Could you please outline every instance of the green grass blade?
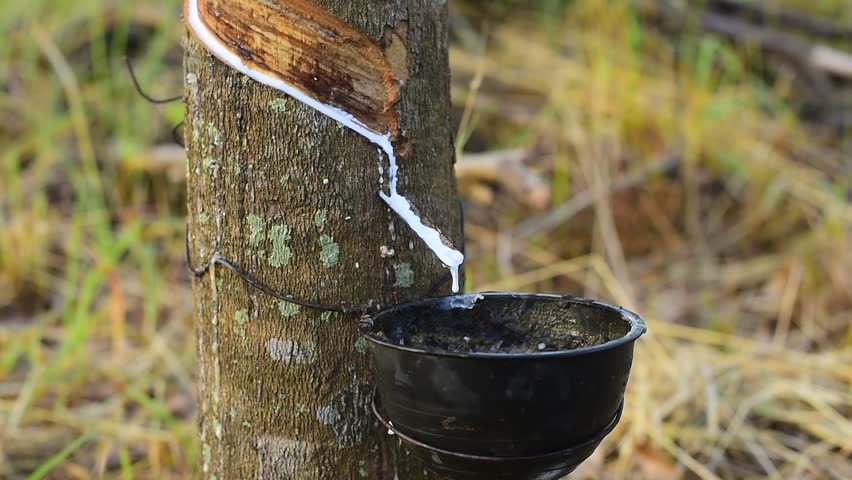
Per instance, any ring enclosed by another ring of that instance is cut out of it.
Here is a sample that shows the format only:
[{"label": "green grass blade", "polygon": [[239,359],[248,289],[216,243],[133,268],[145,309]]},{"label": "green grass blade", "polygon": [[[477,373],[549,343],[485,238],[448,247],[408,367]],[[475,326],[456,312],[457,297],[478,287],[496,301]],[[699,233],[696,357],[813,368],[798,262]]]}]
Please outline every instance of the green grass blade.
[{"label": "green grass blade", "polygon": [[96,429],[92,429],[83,434],[45,462],[30,475],[26,480],[38,480],[43,478],[54,469],[71,454],[79,448],[86,442],[94,436],[97,431]]}]

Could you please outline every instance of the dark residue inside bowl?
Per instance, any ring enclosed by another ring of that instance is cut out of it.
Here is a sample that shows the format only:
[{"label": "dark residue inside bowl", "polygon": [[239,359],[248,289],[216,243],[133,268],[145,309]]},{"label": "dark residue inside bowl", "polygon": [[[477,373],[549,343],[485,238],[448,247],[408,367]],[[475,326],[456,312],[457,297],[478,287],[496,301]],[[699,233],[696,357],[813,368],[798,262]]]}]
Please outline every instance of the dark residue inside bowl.
[{"label": "dark residue inside bowl", "polygon": [[625,336],[630,330],[630,323],[616,311],[600,306],[592,305],[568,298],[467,296],[471,301],[448,300],[431,304],[419,304],[401,308],[380,318],[374,329],[375,335],[395,344],[421,348],[431,351],[498,353],[526,353],[569,350],[601,344]]}]

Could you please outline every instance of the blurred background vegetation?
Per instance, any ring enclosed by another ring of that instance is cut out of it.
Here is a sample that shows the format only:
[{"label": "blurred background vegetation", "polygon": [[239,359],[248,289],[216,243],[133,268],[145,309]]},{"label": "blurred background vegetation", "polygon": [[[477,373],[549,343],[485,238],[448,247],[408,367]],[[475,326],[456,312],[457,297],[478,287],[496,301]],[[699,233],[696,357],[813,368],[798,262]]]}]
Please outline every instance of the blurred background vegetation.
[{"label": "blurred background vegetation", "polygon": [[[572,479],[749,478],[852,478],[852,255],[852,65],[852,4],[846,0],[812,0],[667,2],[635,0],[459,1],[451,2],[452,84],[459,156],[458,175],[467,211],[468,289],[543,291],[580,294],[626,305],[647,317],[651,331],[638,345],[625,416],[618,428]],[[183,261],[185,194],[183,153],[170,131],[184,116],[181,102],[152,105],[135,92],[123,62],[128,54],[144,87],[157,98],[180,95],[183,28],[180,1],[141,2],[33,0],[0,4],[0,433],[0,478],[195,478],[200,454],[195,435],[192,299]]]}]

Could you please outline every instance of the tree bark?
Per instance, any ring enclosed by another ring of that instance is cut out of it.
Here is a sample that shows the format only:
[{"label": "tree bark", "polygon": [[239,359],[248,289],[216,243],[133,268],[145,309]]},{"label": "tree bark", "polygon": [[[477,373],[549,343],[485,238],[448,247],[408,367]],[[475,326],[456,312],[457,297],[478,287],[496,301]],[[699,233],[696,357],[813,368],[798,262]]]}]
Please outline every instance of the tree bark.
[{"label": "tree bark", "polygon": [[[366,139],[278,91],[258,83],[217,60],[191,36],[187,34],[185,64],[189,248],[194,264],[201,264],[217,251],[267,285],[309,301],[331,304],[382,306],[424,296],[432,285],[448,272],[421,240],[379,199],[380,177],[387,186],[387,159]],[[249,286],[229,270],[214,268],[193,283],[196,310],[199,422],[204,479],[421,479],[428,475],[381,429],[369,410],[373,386],[366,343],[357,333],[357,316],[313,310],[277,300]],[[399,118],[399,191],[457,245],[461,243],[449,115],[449,76],[445,0],[324,0],[315,2],[372,39],[394,58],[394,78],[402,85],[395,108]]]}]

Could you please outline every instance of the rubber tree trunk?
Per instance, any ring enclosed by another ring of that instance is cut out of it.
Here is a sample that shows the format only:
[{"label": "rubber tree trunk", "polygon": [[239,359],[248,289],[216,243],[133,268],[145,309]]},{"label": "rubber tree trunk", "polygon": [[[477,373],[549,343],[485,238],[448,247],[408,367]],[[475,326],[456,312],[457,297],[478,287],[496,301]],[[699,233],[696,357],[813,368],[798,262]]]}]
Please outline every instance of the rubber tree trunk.
[{"label": "rubber tree trunk", "polygon": [[[216,59],[190,35],[186,36],[185,66],[189,244],[193,263],[201,264],[217,251],[269,286],[307,300],[329,304],[384,305],[421,297],[448,271],[379,197],[380,177],[387,186],[387,161],[369,141],[278,91],[259,84]],[[369,407],[373,387],[366,342],[358,338],[356,316],[304,308],[274,299],[248,285],[221,265],[195,281],[199,422],[204,479],[392,479],[417,479],[428,477],[373,420]],[[457,245],[461,243],[449,115],[449,80],[445,0],[325,0],[315,2],[373,39],[394,61],[394,80],[402,86],[396,109],[399,116],[399,190]]]}]

